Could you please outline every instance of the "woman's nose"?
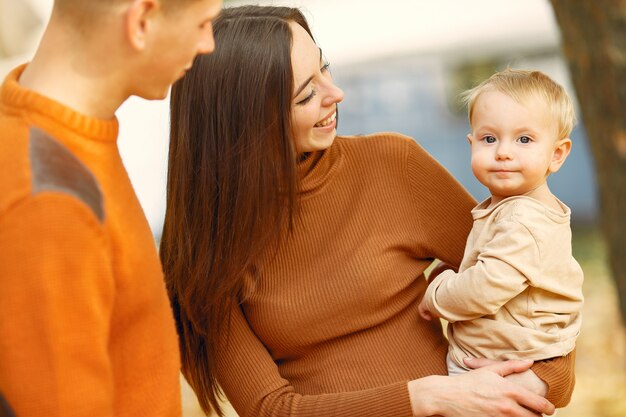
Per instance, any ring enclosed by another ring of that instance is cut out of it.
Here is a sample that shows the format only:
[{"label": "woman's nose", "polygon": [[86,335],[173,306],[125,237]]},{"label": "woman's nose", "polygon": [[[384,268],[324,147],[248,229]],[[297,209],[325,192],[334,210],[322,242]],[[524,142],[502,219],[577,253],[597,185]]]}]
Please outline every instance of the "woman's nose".
[{"label": "woman's nose", "polygon": [[326,93],[324,98],[322,102],[323,106],[329,106],[338,103],[342,101],[344,97],[344,92],[331,81],[329,81]]}]

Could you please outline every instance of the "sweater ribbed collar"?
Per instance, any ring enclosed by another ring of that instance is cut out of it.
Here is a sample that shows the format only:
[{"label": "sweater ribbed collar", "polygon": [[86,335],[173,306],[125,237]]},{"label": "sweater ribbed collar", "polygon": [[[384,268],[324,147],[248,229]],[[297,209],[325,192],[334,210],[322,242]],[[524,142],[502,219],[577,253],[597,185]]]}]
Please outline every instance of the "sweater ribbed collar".
[{"label": "sweater ribbed collar", "polygon": [[48,126],[54,129],[68,130],[81,137],[96,141],[117,141],[119,126],[117,118],[107,119],[98,119],[80,113],[60,103],[31,90],[22,87],[18,81],[27,64],[23,64],[12,71],[7,75],[0,91],[0,103],[6,112],[11,114],[22,115],[44,128]]},{"label": "sweater ribbed collar", "polygon": [[308,153],[305,158],[300,160],[297,165],[298,178],[300,178],[299,187],[299,192],[306,196],[321,191],[332,179],[342,166],[344,158],[339,136],[337,137],[331,146],[324,150]]}]

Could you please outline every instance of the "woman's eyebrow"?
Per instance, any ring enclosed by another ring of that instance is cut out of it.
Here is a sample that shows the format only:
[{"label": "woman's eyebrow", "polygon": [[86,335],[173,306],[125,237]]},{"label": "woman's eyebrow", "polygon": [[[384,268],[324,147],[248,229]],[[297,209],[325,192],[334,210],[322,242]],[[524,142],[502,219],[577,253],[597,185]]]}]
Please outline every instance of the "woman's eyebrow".
[{"label": "woman's eyebrow", "polygon": [[[303,82],[294,95],[294,97],[298,96],[303,89],[309,84],[312,79],[313,79],[314,75],[312,75]],[[323,57],[321,48],[317,48],[319,49],[320,57],[320,63]]]}]

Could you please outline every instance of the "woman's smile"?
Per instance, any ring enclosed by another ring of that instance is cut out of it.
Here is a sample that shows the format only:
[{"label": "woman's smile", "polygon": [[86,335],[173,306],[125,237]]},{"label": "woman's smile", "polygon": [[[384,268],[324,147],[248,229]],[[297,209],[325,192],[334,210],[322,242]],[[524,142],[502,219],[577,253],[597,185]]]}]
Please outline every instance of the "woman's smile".
[{"label": "woman's smile", "polygon": [[314,127],[325,127],[334,122],[336,118],[336,110],[333,110],[326,118],[317,123],[316,123]]}]

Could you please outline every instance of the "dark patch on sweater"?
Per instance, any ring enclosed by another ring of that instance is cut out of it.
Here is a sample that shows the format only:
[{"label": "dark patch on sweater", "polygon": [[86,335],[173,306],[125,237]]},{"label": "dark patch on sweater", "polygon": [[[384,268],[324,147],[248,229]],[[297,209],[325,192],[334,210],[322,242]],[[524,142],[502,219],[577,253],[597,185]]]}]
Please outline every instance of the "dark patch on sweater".
[{"label": "dark patch on sweater", "polygon": [[15,417],[15,414],[7,401],[4,397],[0,391],[0,417]]},{"label": "dark patch on sweater", "polygon": [[47,191],[57,191],[66,193],[76,197],[89,207],[100,221],[104,220],[103,198],[98,184],[92,172],[74,155],[63,145],[55,139],[39,129],[32,127],[30,131],[29,151],[33,176],[33,191],[37,193]]}]

